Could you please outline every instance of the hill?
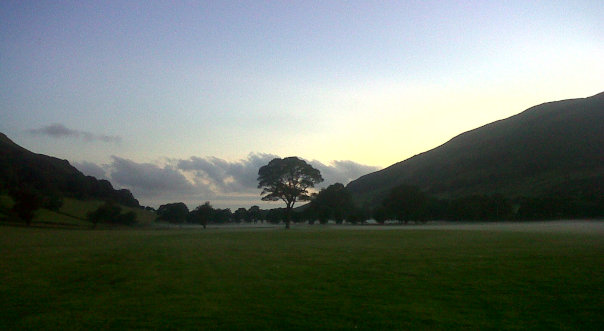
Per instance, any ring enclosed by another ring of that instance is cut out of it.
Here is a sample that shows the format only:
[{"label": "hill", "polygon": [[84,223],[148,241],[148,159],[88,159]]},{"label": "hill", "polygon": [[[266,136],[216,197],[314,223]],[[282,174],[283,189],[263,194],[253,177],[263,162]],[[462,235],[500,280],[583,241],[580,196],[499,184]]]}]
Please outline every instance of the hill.
[{"label": "hill", "polygon": [[92,199],[111,200],[122,205],[132,207],[140,207],[139,202],[133,196],[129,190],[123,189],[118,190],[114,189],[108,180],[99,180],[91,176],[86,176],[74,167],[70,165],[68,161],[45,155],[34,153],[16,144],[5,135],[0,132],[0,189],[9,189],[15,187],[28,186],[40,191],[71,197]]},{"label": "hill", "polygon": [[357,202],[371,206],[377,205],[389,190],[398,185],[404,184],[417,186],[426,193],[443,198],[456,198],[473,194],[492,194],[499,193],[509,197],[526,196],[538,196],[555,193],[601,196],[604,185],[604,92],[591,97],[551,102],[532,107],[519,114],[503,120],[497,121],[459,135],[440,146],[379,171],[363,176],[347,185]]}]

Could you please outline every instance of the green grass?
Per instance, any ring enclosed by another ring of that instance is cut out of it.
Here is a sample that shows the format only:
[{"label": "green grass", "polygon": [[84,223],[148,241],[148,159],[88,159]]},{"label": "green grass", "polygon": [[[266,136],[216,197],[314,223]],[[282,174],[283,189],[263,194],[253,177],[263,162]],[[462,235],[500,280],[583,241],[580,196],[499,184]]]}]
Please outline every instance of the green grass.
[{"label": "green grass", "polygon": [[60,212],[77,218],[86,219],[87,213],[95,210],[105,202],[98,200],[81,200],[70,198],[63,198],[63,204],[60,209]]},{"label": "green grass", "polygon": [[[80,200],[69,198],[64,198],[63,205],[60,209],[60,213],[84,220],[87,218],[87,213],[95,210],[105,202],[98,200]],[[155,213],[140,208],[124,207],[122,205],[122,213],[132,211],[136,213],[137,217],[137,224],[143,225],[147,225],[153,222],[156,217]],[[87,221],[83,221],[87,224],[91,224]]]},{"label": "green grass", "polygon": [[133,211],[137,215],[136,220],[137,224],[142,225],[148,225],[154,222],[157,217],[157,215],[153,212],[144,209],[138,208],[127,207],[123,207],[122,213],[123,212]]},{"label": "green grass", "polygon": [[[91,223],[87,219],[87,213],[95,210],[105,202],[98,200],[81,200],[70,198],[64,198],[62,207],[57,212],[42,208],[36,211],[32,224],[38,226],[56,226],[79,227],[90,227]],[[135,212],[137,216],[136,220],[138,225],[148,225],[154,222],[156,217],[155,213],[140,208],[122,207],[122,212],[126,212],[131,211]],[[12,199],[7,195],[0,195],[0,217],[7,216],[3,211],[8,211],[14,203]]]},{"label": "green grass", "polygon": [[52,211],[47,209],[42,209],[35,211],[35,216],[33,222],[34,225],[44,224],[49,225],[64,225],[82,227],[90,227],[90,222],[84,219],[77,218],[69,215]]},{"label": "green grass", "polygon": [[147,329],[151,328],[243,330],[258,329],[363,329],[367,330],[422,329],[601,329],[604,324],[604,240],[601,234],[529,232],[433,230],[382,231],[360,230],[228,230],[129,230],[107,231],[36,229],[0,227],[0,329]]}]

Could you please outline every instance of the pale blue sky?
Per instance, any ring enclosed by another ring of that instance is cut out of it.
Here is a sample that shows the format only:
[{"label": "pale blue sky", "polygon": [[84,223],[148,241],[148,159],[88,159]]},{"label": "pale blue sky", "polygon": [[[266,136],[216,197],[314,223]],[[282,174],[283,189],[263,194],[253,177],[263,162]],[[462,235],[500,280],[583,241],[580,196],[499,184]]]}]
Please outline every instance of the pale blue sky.
[{"label": "pale blue sky", "polygon": [[[89,172],[96,165],[118,187],[130,187],[143,203],[157,205],[167,199],[187,201],[191,206],[209,199],[219,205],[235,207],[232,201],[248,206],[258,201],[258,192],[250,186],[251,167],[245,174],[233,170],[261,163],[270,156],[298,156],[321,163],[341,181],[386,166],[442,144],[459,133],[514,114],[542,102],[593,95],[604,90],[604,1],[257,1],[106,1],[1,1],[0,6],[0,131],[31,151],[65,158]],[[126,169],[174,179],[187,189],[150,179],[128,180]],[[205,160],[203,172],[178,167],[198,159]],[[208,163],[224,177],[212,177]]]}]

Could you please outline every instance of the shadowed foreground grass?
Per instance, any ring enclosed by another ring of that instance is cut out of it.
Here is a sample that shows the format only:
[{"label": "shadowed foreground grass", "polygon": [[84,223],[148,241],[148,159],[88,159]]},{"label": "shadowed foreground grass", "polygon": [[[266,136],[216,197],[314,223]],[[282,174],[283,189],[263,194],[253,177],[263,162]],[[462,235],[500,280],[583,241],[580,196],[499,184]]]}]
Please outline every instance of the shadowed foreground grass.
[{"label": "shadowed foreground grass", "polygon": [[34,229],[0,227],[0,329],[90,329],[160,328],[181,329],[367,329],[451,329],[455,328],[601,329],[604,324],[604,240],[601,234],[434,230],[427,231],[307,230],[240,230],[218,229],[206,231],[190,230],[101,231]]}]

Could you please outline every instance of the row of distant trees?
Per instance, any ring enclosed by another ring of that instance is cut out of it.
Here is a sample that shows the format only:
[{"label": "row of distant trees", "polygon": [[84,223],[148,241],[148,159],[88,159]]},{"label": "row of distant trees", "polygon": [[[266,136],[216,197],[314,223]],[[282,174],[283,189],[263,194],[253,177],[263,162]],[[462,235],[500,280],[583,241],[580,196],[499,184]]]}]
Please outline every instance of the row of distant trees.
[{"label": "row of distant trees", "polygon": [[[416,186],[402,185],[393,188],[376,208],[363,208],[356,205],[351,194],[342,183],[337,183],[327,187],[312,195],[310,203],[294,210],[289,217],[293,223],[325,224],[329,222],[362,224],[371,219],[380,224],[388,222],[411,223],[422,223],[432,220],[469,221],[523,220],[544,219],[597,217],[604,214],[604,204],[590,203],[558,195],[551,195],[531,198],[525,197],[510,199],[500,194],[488,195],[472,195],[455,199],[438,199],[425,194]],[[205,226],[209,224],[246,223],[268,222],[276,224],[285,222],[288,216],[286,208],[262,209],[257,206],[247,208],[239,208],[235,210],[215,208],[208,201],[190,211],[183,202],[162,205],[157,211],[159,220],[177,224],[199,224]]]},{"label": "row of distant trees", "polygon": [[[191,223],[205,226],[210,223],[270,222],[275,223],[285,222],[287,229],[290,222],[326,223],[331,220],[337,223],[363,223],[370,218],[381,224],[390,221],[422,223],[431,220],[510,220],[600,217],[604,215],[604,199],[599,185],[585,186],[579,193],[564,189],[538,197],[523,197],[511,199],[499,194],[489,195],[472,195],[454,199],[440,199],[430,196],[415,186],[401,185],[390,190],[383,199],[371,205],[378,207],[357,206],[350,193],[342,183],[333,184],[314,194],[309,193],[309,188],[323,181],[320,172],[304,161],[295,156],[282,159],[276,158],[259,169],[258,188],[262,189],[262,201],[285,201],[285,208],[264,210],[256,206],[234,210],[214,208],[209,201],[191,210],[182,202],[161,205],[156,212],[159,220],[177,224]],[[30,223],[35,210],[42,207],[58,211],[62,203],[60,196],[37,194],[35,190],[20,189],[10,191],[15,203],[9,212]],[[95,227],[98,222],[127,225],[136,223],[136,213],[123,211],[118,204],[109,200],[96,210],[88,214],[88,218]],[[294,210],[294,204],[299,201],[311,201],[307,204]]]},{"label": "row of distant trees", "polygon": [[[262,189],[262,201],[283,201],[286,207],[262,211],[257,205],[248,209],[240,208],[233,212],[229,209],[214,209],[208,202],[190,211],[184,203],[175,203],[163,205],[157,210],[158,219],[174,223],[192,223],[201,224],[205,227],[208,223],[247,222],[267,221],[277,223],[283,221],[288,229],[290,222],[326,223],[330,220],[340,223],[362,223],[370,218],[382,224],[388,221],[397,221],[401,223],[415,222],[419,223],[431,220],[471,220],[549,219],[567,217],[596,217],[604,215],[604,202],[597,188],[591,192],[581,192],[581,195],[571,194],[566,190],[539,197],[509,199],[500,194],[488,195],[472,195],[450,200],[436,198],[428,195],[417,187],[408,185],[399,185],[390,190],[382,200],[373,208],[356,206],[350,193],[342,183],[333,184],[315,194],[310,194],[308,190],[324,180],[319,171],[303,160],[296,157],[276,158],[260,168],[258,174],[258,188]],[[311,201],[306,205],[294,211],[294,204],[298,201]]]},{"label": "row of distant trees", "polygon": [[210,202],[206,202],[190,211],[187,206],[181,202],[171,203],[162,205],[156,210],[158,220],[176,224],[198,224],[204,226],[211,223],[215,224],[238,223],[246,222],[251,223],[264,222],[265,220],[274,219],[269,216],[271,210],[262,210],[257,206],[253,206],[248,209],[244,208],[239,208],[233,212],[228,208],[222,209],[213,207]]},{"label": "row of distant trees", "polygon": [[[363,208],[356,205],[351,194],[342,183],[336,183],[325,188],[310,197],[310,203],[293,211],[289,218],[294,223],[325,224],[330,221],[340,224],[345,223],[362,224],[370,219],[382,224],[388,221],[421,223],[431,220],[474,221],[519,220],[569,218],[599,217],[604,215],[604,201],[595,199],[587,200],[556,194],[539,197],[509,199],[502,195],[473,195],[451,200],[433,198],[414,186],[403,185],[394,187],[376,208]],[[228,209],[214,208],[208,201],[191,210],[182,202],[163,204],[156,211],[158,220],[178,224],[198,224],[205,227],[209,224],[248,223],[262,223],[267,222],[276,224],[287,221],[288,214],[286,208],[261,209],[258,205],[248,208]],[[33,190],[21,189],[11,191],[10,194],[15,202],[11,209],[4,211],[30,224],[36,210],[42,208],[58,211],[63,202],[60,195],[42,195]],[[107,202],[87,215],[89,220],[94,227],[99,223],[118,225],[133,225],[136,221],[136,214],[131,211],[124,211],[117,203]]]}]

